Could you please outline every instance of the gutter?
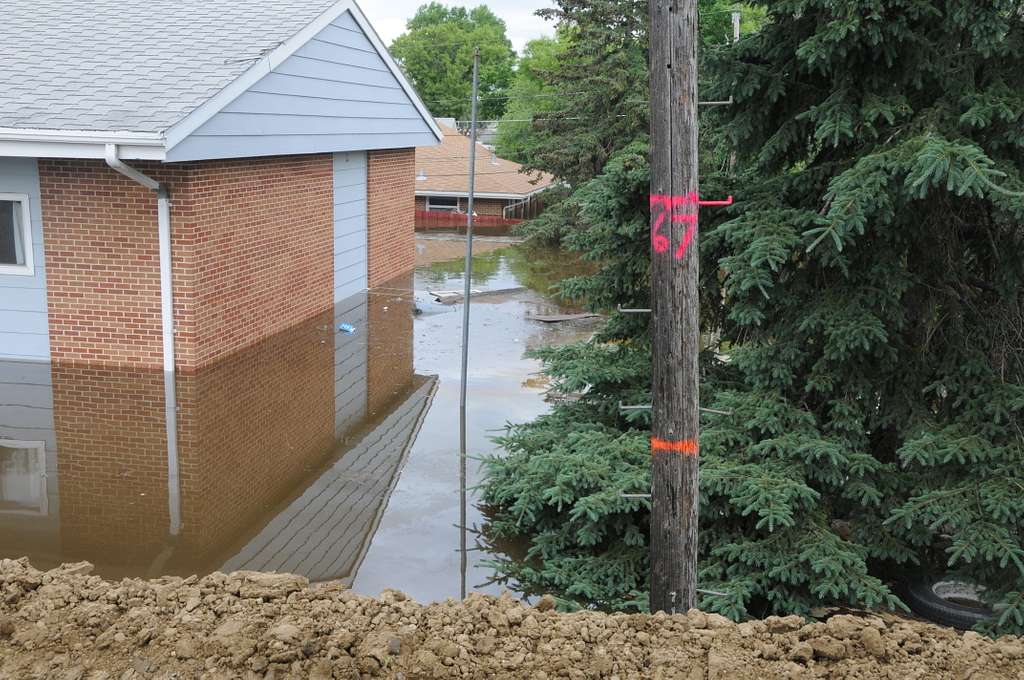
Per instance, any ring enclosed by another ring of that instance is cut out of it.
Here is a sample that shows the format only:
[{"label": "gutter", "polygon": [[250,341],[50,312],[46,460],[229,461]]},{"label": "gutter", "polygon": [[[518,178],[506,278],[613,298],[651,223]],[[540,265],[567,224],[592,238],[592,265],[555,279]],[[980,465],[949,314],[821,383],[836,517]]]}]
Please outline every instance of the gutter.
[{"label": "gutter", "polygon": [[165,141],[162,135],[153,133],[58,130],[0,127],[0,156],[47,158],[105,158],[107,144],[116,144],[118,148],[118,158],[125,159],[165,160]]},{"label": "gutter", "polygon": [[177,439],[177,409],[175,375],[175,358],[171,244],[170,195],[167,187],[123,162],[119,156],[118,144],[108,143],[105,147],[105,160],[108,166],[157,194],[162,341],[164,383],[168,481],[168,498],[171,536],[177,536],[181,526],[180,481]]}]

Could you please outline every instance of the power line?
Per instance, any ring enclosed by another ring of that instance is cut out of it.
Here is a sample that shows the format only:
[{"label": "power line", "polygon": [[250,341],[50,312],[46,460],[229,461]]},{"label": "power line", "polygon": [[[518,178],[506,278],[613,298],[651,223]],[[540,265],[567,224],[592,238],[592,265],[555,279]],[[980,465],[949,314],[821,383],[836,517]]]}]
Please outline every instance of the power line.
[{"label": "power line", "polygon": [[[547,93],[531,95],[484,95],[477,98],[480,100],[488,100],[490,99],[501,100],[547,98],[580,95],[588,93],[585,91],[579,91],[575,92],[569,92]],[[444,99],[422,100],[426,103],[470,103],[471,97],[461,98],[457,97]]]}]

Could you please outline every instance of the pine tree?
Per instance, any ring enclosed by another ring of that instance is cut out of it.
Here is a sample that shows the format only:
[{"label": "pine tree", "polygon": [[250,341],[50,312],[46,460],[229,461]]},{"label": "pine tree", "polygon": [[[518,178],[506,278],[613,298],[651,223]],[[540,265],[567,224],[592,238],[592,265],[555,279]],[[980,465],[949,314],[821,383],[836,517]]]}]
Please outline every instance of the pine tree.
[{"label": "pine tree", "polygon": [[[735,97],[735,106],[706,115],[724,145],[705,154],[716,162],[736,150],[735,175],[707,171],[704,195],[736,194],[737,204],[727,211],[701,213],[703,316],[709,347],[702,359],[704,404],[732,414],[707,416],[702,433],[701,586],[726,594],[706,597],[701,605],[735,617],[772,611],[806,613],[820,603],[899,606],[884,579],[905,569],[958,573],[982,584],[997,613],[989,631],[1024,632],[1024,317],[1024,15],[1019,2],[950,0],[790,0],[756,3],[767,11],[766,25],[731,48],[705,49],[707,98]],[[578,602],[625,607],[643,587],[645,502],[617,495],[645,488],[645,413],[619,414],[616,404],[648,399],[647,344],[642,324],[614,319],[606,335],[590,345],[543,352],[557,387],[580,398],[508,433],[509,458],[489,461],[490,478],[511,489],[521,470],[531,471],[513,505],[490,480],[484,495],[499,508],[495,531],[533,535],[534,563],[501,566],[528,589],[550,589]],[[645,141],[640,135],[612,155],[600,175],[577,188],[568,202],[575,221],[567,242],[602,264],[598,275],[566,284],[598,307],[643,303],[646,295]]]}]

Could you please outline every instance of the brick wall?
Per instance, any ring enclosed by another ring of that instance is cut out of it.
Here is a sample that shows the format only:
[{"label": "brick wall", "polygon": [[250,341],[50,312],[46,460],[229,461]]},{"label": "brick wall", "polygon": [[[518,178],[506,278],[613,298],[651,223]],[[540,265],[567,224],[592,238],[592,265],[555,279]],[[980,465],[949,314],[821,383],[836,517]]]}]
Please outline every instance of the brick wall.
[{"label": "brick wall", "polygon": [[198,367],[301,322],[331,307],[333,298],[333,165],[331,154],[206,162],[193,164],[188,199],[196,223],[192,235],[176,230],[176,236],[192,245],[193,298],[182,326],[191,326],[195,335],[194,357],[187,363]]},{"label": "brick wall", "polygon": [[[160,366],[162,357],[159,267],[155,193],[108,168],[102,161],[40,159],[39,163],[51,350],[54,361],[77,360],[108,364]],[[177,188],[186,180],[187,169],[162,167],[155,163],[137,163],[140,170]],[[176,217],[185,223],[193,218],[182,210]]]},{"label": "brick wall", "polygon": [[368,151],[368,276],[370,288],[378,286],[400,275],[412,270],[415,264],[415,234],[414,230],[415,212],[415,149]]},{"label": "brick wall", "polygon": [[[333,172],[330,154],[174,164],[132,162],[141,171],[168,184],[172,195],[172,250],[174,261],[176,360],[181,369],[193,369],[311,317],[331,306],[333,281]],[[39,160],[52,358],[116,365],[161,366],[160,287],[155,193],[108,168],[102,161]]]}]

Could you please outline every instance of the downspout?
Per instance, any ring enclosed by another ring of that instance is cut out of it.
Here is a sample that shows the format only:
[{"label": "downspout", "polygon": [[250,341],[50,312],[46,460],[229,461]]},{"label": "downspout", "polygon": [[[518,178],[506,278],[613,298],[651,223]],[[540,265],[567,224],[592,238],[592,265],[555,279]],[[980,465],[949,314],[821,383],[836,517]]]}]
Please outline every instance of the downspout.
[{"label": "downspout", "polygon": [[181,527],[180,482],[177,437],[177,409],[175,379],[175,357],[171,243],[170,195],[166,186],[126,164],[119,158],[117,144],[105,144],[105,158],[107,166],[157,193],[162,338],[168,482],[168,498],[171,536],[177,536]]}]

